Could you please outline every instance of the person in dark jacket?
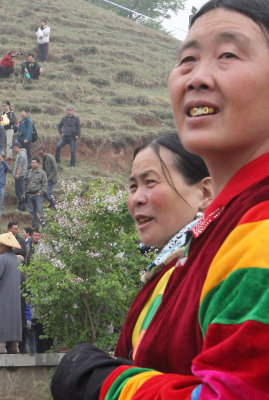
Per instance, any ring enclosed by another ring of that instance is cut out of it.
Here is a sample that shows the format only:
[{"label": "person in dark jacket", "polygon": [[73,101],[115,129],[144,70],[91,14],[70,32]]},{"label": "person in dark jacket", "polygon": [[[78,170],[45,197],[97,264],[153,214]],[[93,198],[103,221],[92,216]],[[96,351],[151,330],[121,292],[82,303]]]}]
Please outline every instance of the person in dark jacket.
[{"label": "person in dark jacket", "polygon": [[32,229],[38,229],[38,219],[37,214],[38,212],[41,222],[42,226],[45,226],[43,207],[43,197],[47,191],[47,178],[46,173],[42,170],[40,170],[40,160],[38,157],[34,157],[31,162],[31,169],[27,173],[24,178],[23,185],[23,198],[26,198],[32,220]]},{"label": "person in dark jacket", "polygon": [[2,209],[4,198],[6,183],[6,175],[9,170],[8,164],[3,160],[3,157],[1,153],[0,156],[0,218],[2,214]]},{"label": "person in dark jacket", "polygon": [[15,221],[10,221],[8,224],[7,229],[8,227],[8,232],[12,233],[20,245],[21,248],[15,250],[15,254],[18,255],[22,256],[25,260],[26,252],[26,244],[24,239],[18,233],[19,227],[19,223]]},{"label": "person in dark jacket", "polygon": [[74,109],[73,105],[67,105],[66,109],[67,115],[64,117],[62,119],[58,125],[58,130],[61,138],[57,145],[55,158],[57,163],[60,163],[60,156],[61,148],[68,144],[70,145],[71,155],[70,166],[75,166],[76,160],[76,145],[81,133],[80,126],[80,121],[77,116],[73,115]]},{"label": "person in dark jacket", "polygon": [[31,162],[31,152],[32,132],[32,122],[31,118],[27,115],[25,108],[21,107],[20,112],[22,118],[20,122],[19,121],[18,133],[16,139],[21,145],[22,147],[26,149],[27,155],[28,164],[28,168],[30,168]]},{"label": "person in dark jacket", "polygon": [[43,161],[42,168],[46,173],[48,180],[48,187],[47,192],[45,196],[49,200],[50,204],[49,203],[49,208],[54,208],[55,206],[55,199],[53,195],[54,188],[57,182],[57,174],[58,176],[56,160],[53,155],[47,153],[46,149],[44,146],[40,146],[38,150],[38,153],[40,157],[42,157]]},{"label": "person in dark jacket", "polygon": [[34,60],[34,56],[33,54],[29,54],[26,61],[25,61],[21,64],[22,70],[21,69],[22,74],[26,76],[26,78],[30,79],[30,78],[35,80],[39,79],[39,77],[42,73],[43,71],[40,65]]}]

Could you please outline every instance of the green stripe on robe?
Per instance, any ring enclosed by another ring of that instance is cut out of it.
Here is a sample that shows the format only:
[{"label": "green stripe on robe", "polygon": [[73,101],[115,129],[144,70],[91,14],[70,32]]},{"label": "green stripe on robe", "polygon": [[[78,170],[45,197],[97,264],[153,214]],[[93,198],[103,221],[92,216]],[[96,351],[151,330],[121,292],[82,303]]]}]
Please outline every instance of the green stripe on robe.
[{"label": "green stripe on robe", "polygon": [[[269,269],[259,268],[242,268],[234,271],[222,282],[206,295],[201,304],[199,311],[199,320],[202,331],[204,337],[210,324],[216,323],[221,324],[239,324],[248,320],[252,320],[263,323],[269,324],[269,310],[267,305],[269,304]],[[254,281],[256,284],[252,285]]]}]

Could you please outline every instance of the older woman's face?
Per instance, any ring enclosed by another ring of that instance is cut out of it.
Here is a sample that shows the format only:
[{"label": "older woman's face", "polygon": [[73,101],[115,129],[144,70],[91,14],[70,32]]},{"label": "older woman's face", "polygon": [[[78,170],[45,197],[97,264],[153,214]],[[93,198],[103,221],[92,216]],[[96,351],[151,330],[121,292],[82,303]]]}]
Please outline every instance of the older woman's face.
[{"label": "older woman's face", "polygon": [[162,247],[183,227],[188,223],[192,221],[199,207],[202,196],[202,191],[199,184],[189,185],[185,180],[182,174],[173,167],[173,154],[165,148],[160,147],[160,156],[167,167],[174,184],[178,192],[169,184],[163,172],[160,160],[153,150],[149,146],[139,152],[134,160],[132,168],[132,174],[130,180],[130,193],[128,199],[128,208],[136,223],[136,226],[143,243],[149,246]]},{"label": "older woman's face", "polygon": [[217,9],[204,14],[195,22],[179,52],[178,62],[171,74],[169,82],[170,93],[175,120],[181,141],[188,150],[202,156],[207,160],[209,156],[220,157],[227,161],[227,157],[239,156],[244,158],[245,163],[269,150],[269,46],[265,35],[256,23],[244,15],[230,10]]}]

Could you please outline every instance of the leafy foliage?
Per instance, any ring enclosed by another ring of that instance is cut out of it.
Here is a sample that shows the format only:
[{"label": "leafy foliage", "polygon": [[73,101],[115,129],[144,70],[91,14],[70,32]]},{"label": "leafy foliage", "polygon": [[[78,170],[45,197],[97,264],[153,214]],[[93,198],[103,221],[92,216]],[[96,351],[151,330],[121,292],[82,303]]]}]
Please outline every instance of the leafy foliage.
[{"label": "leafy foliage", "polygon": [[43,324],[47,335],[56,339],[58,346],[70,348],[80,342],[87,341],[94,343],[107,350],[113,347],[131,302],[140,286],[140,275],[139,266],[145,266],[148,262],[139,254],[133,223],[126,206],[126,194],[117,183],[110,183],[104,180],[90,182],[88,193],[83,195],[81,187],[71,182],[63,183],[64,198],[57,206],[56,211],[51,213],[45,239],[39,249],[39,254],[29,266],[24,268],[27,278],[26,291],[31,294],[30,299],[36,313]]},{"label": "leafy foliage", "polygon": [[[171,18],[170,13],[171,12],[177,13],[180,10],[184,9],[184,7],[186,0],[156,0],[158,1],[150,0],[121,0],[119,3],[120,5],[130,9],[154,19],[159,20],[167,19]],[[89,0],[94,4],[105,7],[111,9],[118,14],[143,23],[147,23],[147,18],[139,15],[134,12],[131,12],[106,3],[102,0]],[[156,21],[156,27],[160,29],[160,24]],[[151,22],[152,28],[154,24]]]}]

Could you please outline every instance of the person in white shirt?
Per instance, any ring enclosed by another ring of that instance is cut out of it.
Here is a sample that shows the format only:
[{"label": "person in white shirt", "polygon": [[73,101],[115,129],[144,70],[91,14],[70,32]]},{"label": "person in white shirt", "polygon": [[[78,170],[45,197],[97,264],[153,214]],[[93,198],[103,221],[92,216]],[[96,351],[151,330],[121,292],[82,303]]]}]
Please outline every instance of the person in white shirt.
[{"label": "person in white shirt", "polygon": [[48,59],[49,36],[50,32],[50,28],[47,24],[46,20],[42,18],[40,26],[37,31],[36,33],[38,45],[38,55],[39,61],[47,61]]}]

